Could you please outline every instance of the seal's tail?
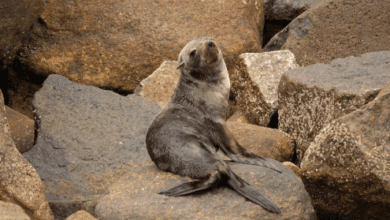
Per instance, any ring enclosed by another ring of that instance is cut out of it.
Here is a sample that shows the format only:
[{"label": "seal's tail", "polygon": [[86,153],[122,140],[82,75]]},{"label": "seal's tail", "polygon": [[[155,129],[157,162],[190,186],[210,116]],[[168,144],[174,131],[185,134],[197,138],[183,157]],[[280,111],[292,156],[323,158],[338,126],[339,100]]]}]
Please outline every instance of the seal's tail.
[{"label": "seal's tail", "polygon": [[281,213],[280,209],[275,203],[265,196],[255,188],[254,187],[250,185],[228,168],[227,170],[227,174],[228,178],[227,182],[233,189],[246,198],[251,201],[257,204],[265,209],[275,213]]}]

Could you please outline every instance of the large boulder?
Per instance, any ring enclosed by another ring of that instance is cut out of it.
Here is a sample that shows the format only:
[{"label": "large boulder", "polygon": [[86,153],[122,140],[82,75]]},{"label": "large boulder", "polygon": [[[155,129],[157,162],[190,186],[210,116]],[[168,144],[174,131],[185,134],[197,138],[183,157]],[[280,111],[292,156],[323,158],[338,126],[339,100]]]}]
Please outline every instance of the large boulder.
[{"label": "large boulder", "polygon": [[294,55],[288,50],[279,51],[264,53],[244,53],[239,56],[239,61],[234,71],[230,72],[231,88],[231,92],[234,99],[232,110],[239,109],[243,110],[250,123],[262,126],[267,126],[271,120],[271,116],[277,111],[278,105],[278,96],[277,91],[279,82],[282,75],[289,70],[298,67],[296,63]]},{"label": "large boulder", "polygon": [[38,174],[34,168],[20,153],[15,146],[12,140],[10,132],[10,128],[7,121],[3,97],[0,90],[0,200],[2,201],[16,204],[23,208],[26,214],[33,220],[52,220],[54,219],[45,195],[44,186]]},{"label": "large boulder", "polygon": [[290,24],[271,39],[264,48],[264,51],[269,51],[283,49],[287,49],[294,53],[298,64],[302,66],[306,66],[317,63],[328,63],[337,58],[342,58],[350,56],[358,56],[365,53],[370,52],[386,50],[390,50],[390,23],[388,13],[390,10],[390,1],[354,0],[329,0],[325,1],[320,1],[305,12],[293,20]]},{"label": "large boulder", "polygon": [[279,103],[279,128],[293,137],[297,143],[297,157],[299,163],[308,147],[322,128],[333,120],[358,109],[375,98],[381,88],[385,86],[390,80],[390,51],[386,52],[367,53],[359,57],[350,57],[342,59],[336,59],[330,64],[317,64],[302,68],[297,68],[289,71],[282,76],[278,89]]},{"label": "large boulder", "polygon": [[234,61],[233,57],[245,52],[256,52],[261,51],[262,38],[258,33],[262,33],[264,21],[264,12],[263,1],[250,0],[246,1],[222,1],[163,0],[159,1],[149,0],[144,1],[86,0],[75,3],[74,0],[50,0],[42,14],[40,22],[34,29],[34,35],[30,42],[31,49],[22,57],[23,62],[36,73],[41,75],[60,74],[75,82],[127,92],[133,91],[140,81],[149,75],[165,60],[177,60],[180,50],[190,41],[199,36],[209,36],[214,38],[222,48],[229,64]]},{"label": "large boulder", "polygon": [[313,5],[320,1],[321,0],[268,0],[264,0],[265,8],[265,16],[266,20],[292,20],[302,13],[307,10]]},{"label": "large boulder", "polygon": [[106,91],[95,87],[77,84],[72,82],[60,75],[51,75],[45,82],[42,89],[36,93],[33,104],[36,112],[38,129],[37,144],[28,152],[23,155],[38,171],[46,187],[46,194],[56,217],[65,218],[79,209],[89,209],[93,204],[94,199],[106,192],[107,187],[125,172],[135,166],[151,163],[145,144],[145,137],[147,129],[154,118],[161,109],[158,105],[137,95],[122,96],[110,91]]},{"label": "large boulder", "polygon": [[12,63],[17,53],[22,47],[23,44],[27,39],[34,23],[38,22],[38,18],[44,9],[45,5],[45,0],[2,0],[0,3],[0,19],[1,23],[0,28],[0,63],[8,65]]},{"label": "large boulder", "polygon": [[375,100],[358,110],[337,119],[325,127],[316,138],[307,151],[301,165],[306,189],[309,191],[314,206],[319,216],[334,216],[334,219],[390,219],[390,114],[390,84],[382,90]]},{"label": "large boulder", "polygon": [[191,181],[189,177],[184,177],[161,171],[154,165],[139,167],[126,174],[109,189],[109,194],[101,198],[98,202],[95,209],[95,213],[98,218],[102,220],[123,219],[140,219],[144,220],[153,219],[216,219],[227,220],[234,219],[239,220],[260,219],[317,219],[309,197],[301,180],[286,167],[274,160],[274,164],[284,173],[277,173],[273,170],[258,166],[248,165],[233,162],[229,164],[233,171],[276,203],[282,210],[282,214],[275,214],[267,211],[261,207],[247,200],[236,192],[222,184],[212,189],[190,195],[179,197],[169,197],[162,195],[156,193],[161,190],[172,187],[184,182]]}]

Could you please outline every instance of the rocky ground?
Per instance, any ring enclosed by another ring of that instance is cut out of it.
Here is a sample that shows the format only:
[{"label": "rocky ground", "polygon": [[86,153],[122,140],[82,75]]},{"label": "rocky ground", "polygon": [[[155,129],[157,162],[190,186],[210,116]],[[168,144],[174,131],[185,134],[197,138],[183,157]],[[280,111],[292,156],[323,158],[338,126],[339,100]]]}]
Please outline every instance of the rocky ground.
[{"label": "rocky ground", "polygon": [[[352,0],[299,0],[189,1],[167,0],[157,1],[81,0],[2,0],[0,7],[0,219],[31,220],[55,220],[174,219],[390,219],[390,33],[390,1]],[[229,72],[231,84],[229,128],[240,144],[252,152],[264,157],[272,158],[284,173],[276,174],[260,167],[229,162],[234,171],[274,201],[283,210],[280,215],[267,212],[224,185],[198,194],[173,198],[156,194],[160,190],[191,179],[159,171],[149,158],[145,144],[146,130],[154,118],[170,98],[180,75],[175,61],[182,47],[196,36],[209,36],[214,38],[221,47]]]}]

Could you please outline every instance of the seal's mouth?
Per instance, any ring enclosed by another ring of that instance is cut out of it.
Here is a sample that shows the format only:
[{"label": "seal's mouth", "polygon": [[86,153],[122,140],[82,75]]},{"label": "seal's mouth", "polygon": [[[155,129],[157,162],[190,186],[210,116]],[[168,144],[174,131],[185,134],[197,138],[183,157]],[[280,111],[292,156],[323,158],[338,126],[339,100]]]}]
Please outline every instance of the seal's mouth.
[{"label": "seal's mouth", "polygon": [[203,51],[205,60],[207,64],[211,64],[217,62],[218,60],[219,54],[220,52],[215,42],[213,41],[208,41],[203,43]]}]

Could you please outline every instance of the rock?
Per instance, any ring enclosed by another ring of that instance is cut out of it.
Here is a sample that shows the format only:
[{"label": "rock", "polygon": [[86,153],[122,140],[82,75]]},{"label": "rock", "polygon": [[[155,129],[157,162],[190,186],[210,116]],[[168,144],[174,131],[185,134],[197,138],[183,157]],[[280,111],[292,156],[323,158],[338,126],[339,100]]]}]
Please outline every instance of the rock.
[{"label": "rock", "polygon": [[0,211],[1,215],[0,216],[0,220],[31,220],[31,218],[27,215],[21,207],[15,204],[7,202],[0,201]]},{"label": "rock", "polygon": [[172,187],[184,182],[191,181],[189,177],[184,177],[161,171],[154,165],[139,167],[124,175],[120,180],[110,187],[109,194],[101,198],[96,206],[95,213],[100,220],[123,219],[220,219],[243,219],[247,220],[252,219],[259,219],[259,215],[263,219],[316,219],[315,213],[310,202],[310,199],[301,180],[286,167],[274,160],[276,166],[284,172],[280,174],[270,169],[265,169],[259,166],[248,165],[237,163],[228,163],[233,171],[272,200],[281,208],[282,212],[280,215],[269,212],[255,204],[249,201],[228,187],[221,185],[196,194],[179,197],[169,197],[162,195],[156,193],[161,190]]},{"label": "rock", "polygon": [[388,52],[378,52],[365,54],[360,57],[350,57],[342,59],[336,59],[330,64],[316,64],[303,68],[299,68],[288,71],[281,79],[278,90],[279,96],[279,128],[293,137],[297,143],[297,149],[298,165],[301,160],[308,146],[314,139],[321,129],[333,120],[358,109],[375,98],[381,88],[385,86],[390,80],[390,76],[389,72],[390,66],[390,51]]},{"label": "rock", "polygon": [[312,5],[316,4],[320,0],[292,0],[294,1],[288,0],[264,0],[265,8],[265,16],[267,20],[292,20],[302,13],[303,12],[309,9]]},{"label": "rock", "polygon": [[51,205],[56,218],[65,218],[79,209],[88,209],[95,199],[106,192],[107,187],[125,172],[134,166],[151,163],[145,144],[145,137],[147,129],[154,118],[161,109],[158,105],[137,95],[122,96],[110,91],[105,91],[98,88],[74,83],[59,75],[51,75],[45,82],[42,89],[36,93],[33,103],[37,116],[38,133],[37,144],[28,152],[23,155],[36,168],[46,186],[46,194]]},{"label": "rock", "polygon": [[387,15],[390,10],[390,1],[354,0],[329,0],[325,1],[320,1],[305,12],[296,18],[283,30],[272,39],[268,43],[263,49],[263,51],[280,50],[278,49],[289,50],[295,55],[298,64],[302,66],[306,66],[317,63],[328,63],[337,58],[342,58],[350,56],[358,56],[365,53],[377,51],[390,50],[390,23]]},{"label": "rock", "polygon": [[34,120],[33,120],[22,114],[12,109],[7,106],[5,106],[6,112],[6,116],[8,120],[8,123],[10,127],[10,131],[12,139],[16,147],[19,151],[21,153],[23,153],[28,151],[33,147],[34,143]]},{"label": "rock", "polygon": [[278,103],[277,88],[282,74],[291,69],[298,67],[295,61],[294,55],[289,51],[274,51],[276,52],[262,53],[247,53],[240,55],[240,61],[235,71],[230,73],[231,85],[231,91],[235,99],[235,103],[240,109],[244,110],[250,123],[262,126],[266,126],[269,124],[271,117],[277,109]]},{"label": "rock", "polygon": [[177,83],[180,77],[180,72],[181,71],[177,70],[178,62],[176,61],[165,61],[161,66],[145,79],[141,81],[134,92],[147,99],[155,102],[163,108],[169,101],[174,92]]},{"label": "rock", "polygon": [[374,100],[363,107],[332,122],[319,133],[307,151],[301,165],[306,189],[310,193],[313,204],[319,216],[333,216],[337,219],[390,219],[390,122],[390,83]]},{"label": "rock", "polygon": [[87,212],[83,210],[81,210],[73,214],[67,218],[65,219],[68,220],[98,220],[95,218]]},{"label": "rock", "polygon": [[241,123],[248,124],[249,122],[245,115],[245,112],[241,110],[237,110],[227,121],[228,122],[237,122]]},{"label": "rock", "polygon": [[34,34],[30,42],[31,49],[20,59],[37,74],[48,76],[54,73],[62,75],[75,82],[126,92],[132,92],[141,80],[147,77],[165,60],[177,60],[180,50],[190,41],[199,36],[213,36],[223,49],[228,63],[234,62],[233,57],[245,52],[256,52],[261,51],[262,39],[258,33],[262,33],[264,22],[264,11],[263,2],[255,0],[241,1],[203,1],[196,4],[188,0],[163,0],[159,1],[149,0],[144,1],[86,0],[75,3],[74,0],[49,0],[40,18],[41,22],[34,27]]},{"label": "rock", "polygon": [[286,162],[281,163],[287,167],[293,172],[300,178],[302,179],[302,173],[300,168],[293,163],[288,161],[284,161]]},{"label": "rock", "polygon": [[0,32],[0,62],[6,65],[8,65],[12,63],[17,53],[22,47],[28,37],[31,28],[34,23],[38,22],[38,18],[45,6],[45,0],[2,0],[0,3],[0,14],[1,19]]},{"label": "rock", "polygon": [[38,174],[34,168],[23,157],[16,148],[12,140],[10,132],[10,128],[7,121],[3,96],[0,90],[0,200],[6,202],[17,204],[23,208],[26,213],[31,219],[38,220],[52,220],[54,219],[52,214],[44,192],[44,187]]},{"label": "rock", "polygon": [[280,162],[287,161],[291,161],[294,153],[294,142],[292,138],[287,134],[279,130],[248,124],[245,124],[237,122],[228,122],[227,125],[229,129],[233,135],[236,139],[238,143],[251,152],[256,154],[262,157],[275,159]]}]

